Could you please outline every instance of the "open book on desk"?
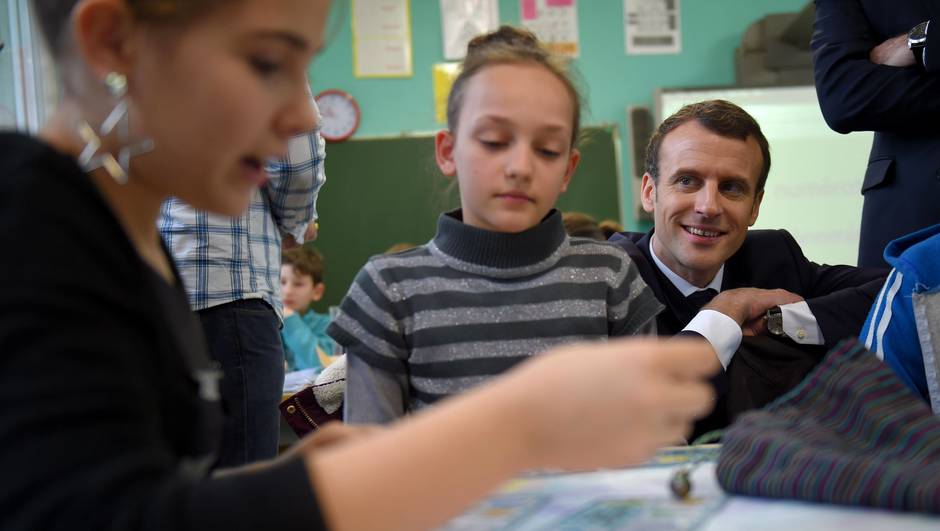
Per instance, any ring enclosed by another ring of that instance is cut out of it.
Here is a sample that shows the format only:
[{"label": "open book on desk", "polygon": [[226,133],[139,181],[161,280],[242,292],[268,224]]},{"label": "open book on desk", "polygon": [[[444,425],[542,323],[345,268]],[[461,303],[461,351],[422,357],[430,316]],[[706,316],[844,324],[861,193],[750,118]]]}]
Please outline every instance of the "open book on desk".
[{"label": "open book on desk", "polygon": [[[805,531],[827,531],[839,529],[927,531],[940,529],[940,519],[923,515],[782,500],[729,496],[722,491],[715,477],[715,461],[719,445],[665,448],[646,465],[631,468],[567,474],[532,474],[509,481],[491,496],[441,528],[446,531],[520,530],[525,531],[675,530],[720,531],[724,530]],[[704,458],[708,459],[691,472],[692,492],[688,500],[681,501],[673,498],[668,483],[677,469]]]}]

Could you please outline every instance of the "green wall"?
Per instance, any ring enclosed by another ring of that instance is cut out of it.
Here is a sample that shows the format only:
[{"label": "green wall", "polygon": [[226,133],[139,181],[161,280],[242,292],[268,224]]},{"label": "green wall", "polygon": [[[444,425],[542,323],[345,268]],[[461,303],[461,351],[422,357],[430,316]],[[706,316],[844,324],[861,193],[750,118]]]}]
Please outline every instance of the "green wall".
[{"label": "green wall", "polygon": [[[629,56],[624,54],[623,0],[580,0],[578,12],[581,56],[575,63],[583,81],[589,107],[586,119],[587,124],[617,124],[622,142],[623,199],[625,210],[629,211],[631,188],[628,180],[632,159],[627,144],[626,107],[645,106],[652,110],[654,90],[661,87],[696,87],[733,84],[733,52],[748,25],[769,13],[798,11],[808,0],[681,0],[682,53],[675,55]],[[358,79],[353,76],[349,0],[337,0],[326,49],[310,68],[314,92],[328,88],[340,88],[352,94],[362,107],[362,121],[356,136],[396,135],[402,133],[435,131],[441,127],[434,117],[431,71],[433,64],[443,61],[439,0],[411,0],[411,12],[414,76],[407,79]],[[518,23],[520,19],[518,0],[499,0],[501,23]],[[624,219],[627,228],[637,228],[634,219]]]}]

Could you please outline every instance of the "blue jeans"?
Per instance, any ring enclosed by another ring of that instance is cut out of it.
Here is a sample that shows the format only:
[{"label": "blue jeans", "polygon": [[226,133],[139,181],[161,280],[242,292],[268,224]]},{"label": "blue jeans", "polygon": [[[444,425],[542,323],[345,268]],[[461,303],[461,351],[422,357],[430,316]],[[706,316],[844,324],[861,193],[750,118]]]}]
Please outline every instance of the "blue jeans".
[{"label": "blue jeans", "polygon": [[260,299],[245,299],[217,306],[196,312],[203,328],[211,355],[220,363],[223,376],[220,385],[222,403],[225,414],[218,467],[236,466],[260,460],[273,458],[277,455],[280,418],[278,407],[282,394],[284,378],[284,356],[277,315],[267,303]]}]

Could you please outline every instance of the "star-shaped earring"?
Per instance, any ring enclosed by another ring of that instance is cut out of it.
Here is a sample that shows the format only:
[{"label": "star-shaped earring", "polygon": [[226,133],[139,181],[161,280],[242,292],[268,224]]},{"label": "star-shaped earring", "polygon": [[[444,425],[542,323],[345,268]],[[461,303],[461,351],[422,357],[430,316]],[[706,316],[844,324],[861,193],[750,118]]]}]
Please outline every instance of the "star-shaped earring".
[{"label": "star-shaped earring", "polygon": [[[138,140],[129,140],[129,120],[128,105],[126,99],[126,78],[121,74],[113,72],[107,75],[105,82],[112,95],[119,101],[97,130],[84,120],[79,123],[78,134],[86,144],[78,158],[79,165],[87,172],[102,168],[119,184],[127,184],[130,158],[153,150],[153,139],[146,138]],[[116,158],[112,151],[102,150],[102,138],[109,136],[113,132],[116,136],[118,149]]]}]

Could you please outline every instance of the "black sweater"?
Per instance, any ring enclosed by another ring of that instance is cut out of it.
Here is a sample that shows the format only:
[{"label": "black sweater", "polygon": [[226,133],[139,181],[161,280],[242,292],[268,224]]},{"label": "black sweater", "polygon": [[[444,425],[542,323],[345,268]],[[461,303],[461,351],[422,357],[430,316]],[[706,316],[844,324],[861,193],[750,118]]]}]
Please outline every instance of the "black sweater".
[{"label": "black sweater", "polygon": [[220,409],[213,388],[213,369],[199,328],[180,288],[168,284],[141,260],[94,184],[73,160],[26,136],[0,133],[0,280],[0,397],[0,529],[34,530],[189,529],[325,529],[302,460],[295,458],[263,472],[209,479],[209,471],[220,432]]}]

